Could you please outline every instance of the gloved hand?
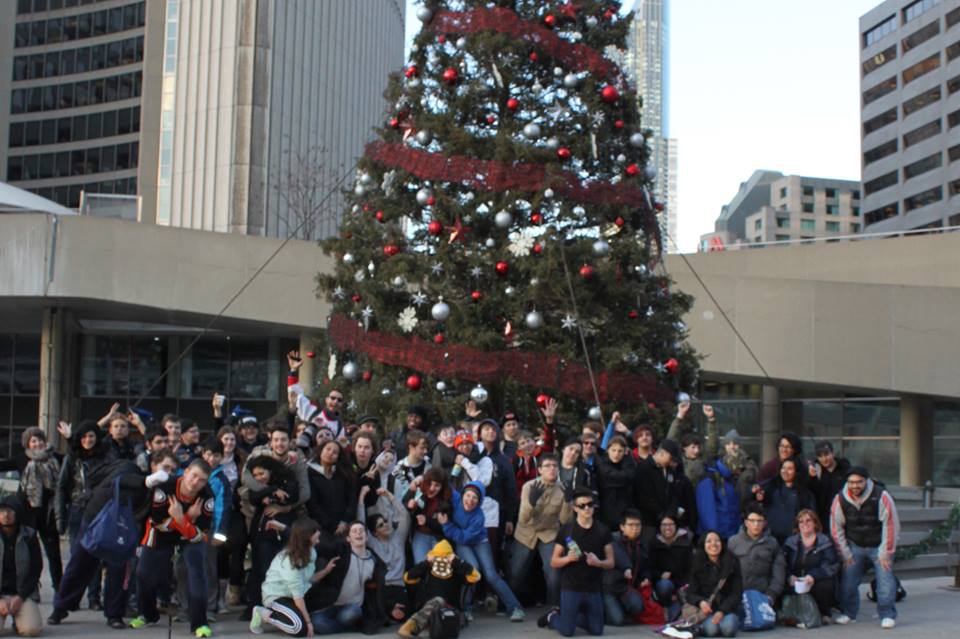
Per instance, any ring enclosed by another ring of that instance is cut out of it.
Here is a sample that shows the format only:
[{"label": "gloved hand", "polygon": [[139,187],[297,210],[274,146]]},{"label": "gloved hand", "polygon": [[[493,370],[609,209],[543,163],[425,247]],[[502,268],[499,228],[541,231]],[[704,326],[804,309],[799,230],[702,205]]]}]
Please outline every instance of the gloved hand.
[{"label": "gloved hand", "polygon": [[538,501],[545,491],[545,486],[538,478],[531,486],[528,495],[528,500],[531,506],[535,507]]},{"label": "gloved hand", "polygon": [[167,471],[161,469],[147,476],[145,483],[146,487],[153,488],[162,483],[166,482],[169,478]]}]

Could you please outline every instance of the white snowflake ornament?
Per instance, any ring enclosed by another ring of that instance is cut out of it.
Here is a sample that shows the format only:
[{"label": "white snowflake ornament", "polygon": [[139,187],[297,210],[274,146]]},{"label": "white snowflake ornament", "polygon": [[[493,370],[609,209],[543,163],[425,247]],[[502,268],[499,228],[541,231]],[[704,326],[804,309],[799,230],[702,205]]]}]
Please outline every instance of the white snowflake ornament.
[{"label": "white snowflake ornament", "polygon": [[416,311],[412,306],[408,306],[399,314],[397,322],[399,327],[406,333],[412,332],[419,322],[416,316]]},{"label": "white snowflake ornament", "polygon": [[529,256],[535,242],[533,238],[522,233],[515,232],[510,235],[511,242],[507,248],[513,256],[518,258]]}]

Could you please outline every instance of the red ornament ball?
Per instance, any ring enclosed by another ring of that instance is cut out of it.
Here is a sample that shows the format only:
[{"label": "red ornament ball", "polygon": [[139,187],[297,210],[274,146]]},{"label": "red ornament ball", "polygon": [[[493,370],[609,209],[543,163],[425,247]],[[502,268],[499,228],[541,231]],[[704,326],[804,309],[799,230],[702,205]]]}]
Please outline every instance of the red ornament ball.
[{"label": "red ornament ball", "polygon": [[623,120],[617,119],[614,123],[614,127],[617,129],[621,129],[623,128],[625,124]]},{"label": "red ornament ball", "polygon": [[378,210],[375,214],[375,218],[378,222],[383,223],[385,222],[385,216],[383,211],[382,210]]},{"label": "red ornament ball", "polygon": [[543,249],[542,244],[538,243],[536,243],[532,248],[533,252],[538,255],[542,253]]},{"label": "red ornament ball", "polygon": [[412,374],[406,379],[406,384],[407,388],[413,391],[417,391],[421,388],[422,382],[421,377],[416,374]]},{"label": "red ornament ball", "polygon": [[579,268],[579,273],[582,278],[586,280],[590,279],[594,276],[595,272],[594,267],[588,264],[585,264]]},{"label": "red ornament ball", "polygon": [[529,57],[530,61],[536,62],[538,59],[538,54],[535,52],[530,52]]},{"label": "red ornament ball", "polygon": [[358,303],[360,302],[362,298],[360,294],[353,294],[351,298],[353,302]]},{"label": "red ornament ball", "polygon": [[618,216],[615,220],[614,222],[617,227],[621,227],[621,228],[625,225],[625,221],[623,217]]},{"label": "red ornament ball", "polygon": [[504,261],[498,261],[495,265],[495,270],[497,274],[502,277],[506,276],[509,270],[509,266],[508,262]]},{"label": "red ornament ball", "polygon": [[631,163],[626,167],[625,171],[627,175],[633,177],[639,174],[640,170],[637,164]]},{"label": "red ornament ball", "polygon": [[654,204],[654,208],[658,211],[663,211],[665,205],[661,202],[655,202]]},{"label": "red ornament ball", "polygon": [[364,371],[362,374],[362,379],[364,382],[368,382],[372,379],[372,375],[371,371]]},{"label": "red ornament ball", "polygon": [[613,103],[619,100],[620,96],[619,92],[614,86],[610,85],[605,85],[601,92],[601,96],[604,101],[609,103]]},{"label": "red ornament ball", "polygon": [[571,156],[571,152],[569,148],[565,147],[560,147],[557,151],[557,155],[559,159],[564,160],[568,160]]},{"label": "red ornament ball", "polygon": [[437,41],[442,44],[444,44],[446,42],[446,38],[444,34],[440,34],[439,36],[438,34]]},{"label": "red ornament ball", "polygon": [[370,205],[366,203],[363,206],[363,211],[365,212],[369,212],[370,208]]},{"label": "red ornament ball", "polygon": [[506,103],[507,109],[511,111],[516,111],[519,107],[519,100],[515,98],[509,98]]},{"label": "red ornament ball", "polygon": [[531,223],[536,224],[541,224],[543,220],[542,214],[538,212],[535,212],[531,214]]},{"label": "red ornament ball", "polygon": [[399,128],[399,119],[395,117],[393,117],[388,121],[388,125],[392,128],[395,129]]},{"label": "red ornament ball", "polygon": [[497,118],[493,115],[487,115],[486,120],[487,124],[491,125],[495,124]]},{"label": "red ornament ball", "polygon": [[482,296],[482,293],[478,290],[473,290],[471,294],[471,299],[476,302],[480,300]]},{"label": "red ornament ball", "polygon": [[388,244],[383,247],[383,252],[386,257],[392,257],[399,253],[400,249],[396,245]]},{"label": "red ornament ball", "polygon": [[543,22],[547,27],[552,28],[556,25],[556,18],[553,14],[549,14],[544,17]]},{"label": "red ornament ball", "polygon": [[418,76],[418,69],[416,65],[410,65],[405,71],[405,77],[409,79]]},{"label": "red ornament ball", "polygon": [[536,403],[538,407],[542,409],[546,407],[547,402],[551,399],[549,395],[543,393],[536,395]]},{"label": "red ornament ball", "polygon": [[428,232],[432,235],[437,236],[441,234],[443,230],[442,224],[436,220],[432,220],[428,225]]},{"label": "red ornament ball", "polygon": [[427,199],[427,205],[429,206],[433,206],[436,202],[436,200],[435,196],[430,195]]},{"label": "red ornament ball", "polygon": [[667,372],[672,375],[677,373],[679,370],[679,364],[678,360],[674,358],[670,358],[663,364]]},{"label": "red ornament ball", "polygon": [[311,351],[306,352],[306,356],[308,359],[312,359],[315,358],[315,352]]},{"label": "red ornament ball", "polygon": [[604,13],[604,18],[608,20],[612,20],[616,13],[615,11],[611,9],[607,9]]},{"label": "red ornament ball", "polygon": [[435,343],[435,344],[439,345],[443,343],[444,342],[444,338],[443,334],[439,333],[437,333],[434,337],[433,339]]},{"label": "red ornament ball", "polygon": [[628,317],[631,319],[635,319],[639,317],[639,315],[638,311],[634,310],[630,310],[628,313]]},{"label": "red ornament ball", "polygon": [[445,69],[442,75],[442,79],[449,84],[453,84],[457,82],[459,78],[458,72],[454,67],[449,67]]}]

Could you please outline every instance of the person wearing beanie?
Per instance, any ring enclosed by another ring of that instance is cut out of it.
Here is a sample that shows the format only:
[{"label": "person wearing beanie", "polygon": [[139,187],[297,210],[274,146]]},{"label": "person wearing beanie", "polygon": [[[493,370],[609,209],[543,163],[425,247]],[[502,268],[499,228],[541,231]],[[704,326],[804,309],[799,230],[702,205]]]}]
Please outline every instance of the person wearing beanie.
[{"label": "person wearing beanie", "polygon": [[42,627],[42,619],[38,605],[34,598],[37,592],[42,569],[42,561],[39,541],[35,530],[21,522],[23,511],[20,499],[12,495],[0,499],[0,565],[2,569],[0,576],[0,630],[5,625],[7,617],[12,617],[18,634],[27,637],[40,635]]},{"label": "person wearing beanie", "polygon": [[639,463],[635,477],[634,492],[637,506],[643,517],[643,540],[648,543],[656,533],[658,517],[664,512],[677,510],[679,506],[679,496],[676,489],[671,462],[680,456],[679,446],[675,441],[667,439],[662,442],[657,450],[651,457],[652,461]]},{"label": "person wearing beanie", "polygon": [[892,496],[882,485],[873,481],[865,467],[853,467],[848,471],[845,484],[834,500],[831,511],[830,532],[843,564],[839,599],[841,614],[835,619],[838,624],[849,623],[857,618],[860,604],[859,586],[866,572],[872,567],[877,581],[877,607],[882,629],[894,629],[897,615],[895,604],[897,584],[893,568],[900,528],[899,516]]},{"label": "person wearing beanie", "polygon": [[308,423],[303,435],[296,440],[295,444],[299,449],[312,449],[317,428],[325,426],[333,431],[335,440],[346,432],[339,412],[344,403],[344,396],[342,392],[336,389],[332,389],[327,393],[322,407],[310,400],[299,383],[299,370],[303,363],[298,351],[292,351],[287,354],[288,369],[288,399],[291,412],[295,412],[298,419]]},{"label": "person wearing beanie", "polygon": [[454,550],[448,541],[442,539],[427,554],[425,559],[410,568],[404,575],[404,582],[409,586],[415,586],[414,607],[416,611],[399,629],[398,635],[404,639],[413,637],[430,628],[430,622],[434,612],[443,607],[453,608],[459,616],[462,612],[459,607],[463,588],[479,582],[481,578],[479,571],[470,564],[454,554]]},{"label": "person wearing beanie", "polygon": [[513,410],[509,410],[504,413],[500,423],[500,427],[502,438],[501,444],[502,452],[511,463],[516,454],[517,448],[517,437],[521,430],[521,426],[518,415]]}]

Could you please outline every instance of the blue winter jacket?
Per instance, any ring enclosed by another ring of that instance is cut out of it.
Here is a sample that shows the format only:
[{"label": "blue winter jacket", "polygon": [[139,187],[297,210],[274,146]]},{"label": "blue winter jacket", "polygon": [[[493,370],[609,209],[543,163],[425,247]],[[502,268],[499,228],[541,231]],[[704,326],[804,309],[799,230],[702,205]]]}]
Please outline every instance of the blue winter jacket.
[{"label": "blue winter jacket", "polygon": [[[716,530],[726,539],[736,534],[740,526],[740,507],[736,481],[732,473],[718,458],[714,464],[706,468],[704,477],[697,486],[696,497],[698,516],[697,534],[701,535],[710,530]],[[718,476],[723,482],[715,481]]]},{"label": "blue winter jacket", "polygon": [[208,480],[208,484],[214,495],[214,509],[210,528],[211,535],[215,533],[227,534],[230,512],[233,503],[232,492],[229,480],[224,473],[224,466],[217,466],[211,474]]},{"label": "blue winter jacket", "polygon": [[481,507],[486,491],[480,482],[470,482],[464,488],[471,486],[477,488],[480,494],[480,502],[476,508],[469,512],[464,509],[462,499],[462,494],[454,489],[452,497],[452,504],[453,512],[448,522],[443,525],[444,536],[455,544],[468,545],[474,545],[488,540],[485,524],[485,518]]}]

